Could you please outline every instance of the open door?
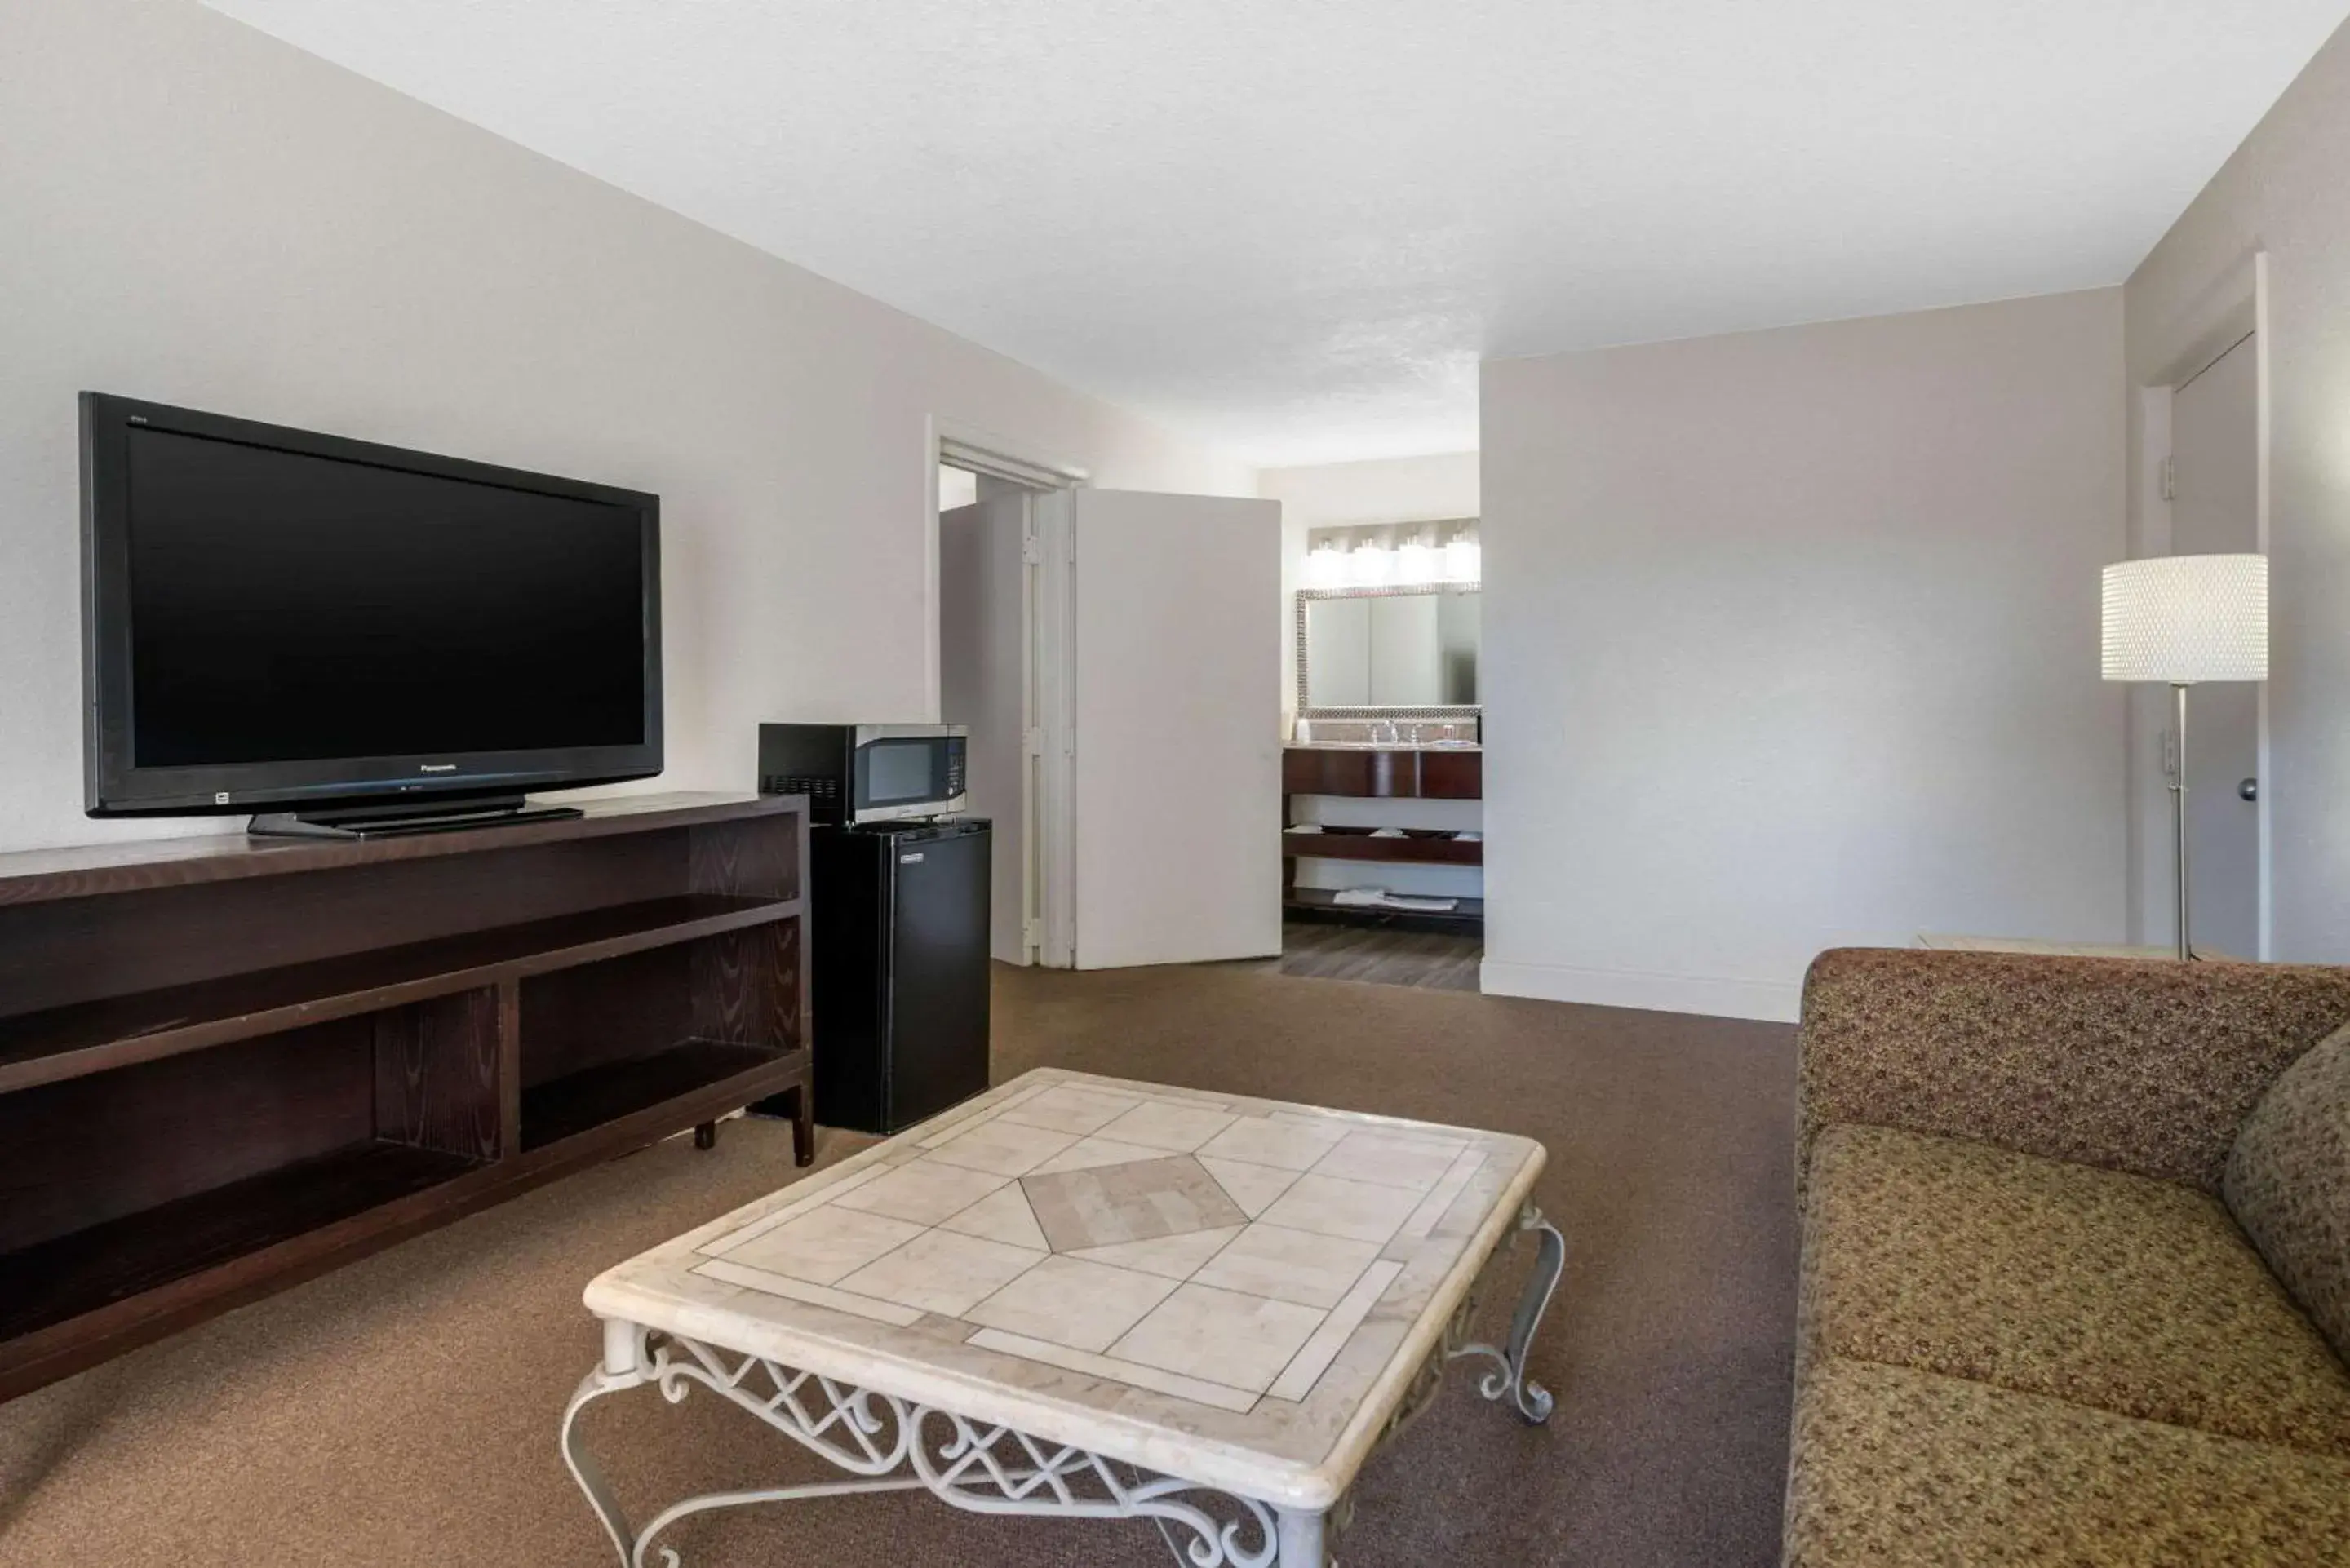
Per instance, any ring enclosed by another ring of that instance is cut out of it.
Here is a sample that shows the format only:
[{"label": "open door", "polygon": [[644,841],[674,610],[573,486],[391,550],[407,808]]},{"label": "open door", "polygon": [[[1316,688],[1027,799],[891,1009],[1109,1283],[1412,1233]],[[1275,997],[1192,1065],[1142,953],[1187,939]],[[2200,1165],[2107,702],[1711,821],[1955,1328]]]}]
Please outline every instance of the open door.
[{"label": "open door", "polygon": [[968,726],[966,782],[970,814],[993,820],[991,957],[1021,965],[1035,961],[1034,880],[1031,872],[1031,754],[1029,552],[1025,547],[1031,497],[1015,492],[942,512],[940,517],[941,720]]},{"label": "open door", "polygon": [[1039,501],[1039,507],[1066,508],[1045,537],[1066,537],[1070,557],[1067,670],[1070,881],[1076,967],[1100,968],[1274,956],[1281,950],[1279,504],[1268,501],[1074,489]]},{"label": "open door", "polygon": [[[2246,960],[2261,957],[2261,850],[2258,806],[2259,688],[2251,683],[2214,683],[2195,687],[2189,701],[2188,832],[2192,875],[2189,921],[2197,950]],[[2261,549],[2258,532],[2258,339],[2247,337],[2174,391],[2172,406],[2171,493],[2173,552],[2181,555],[2256,553]]]}]

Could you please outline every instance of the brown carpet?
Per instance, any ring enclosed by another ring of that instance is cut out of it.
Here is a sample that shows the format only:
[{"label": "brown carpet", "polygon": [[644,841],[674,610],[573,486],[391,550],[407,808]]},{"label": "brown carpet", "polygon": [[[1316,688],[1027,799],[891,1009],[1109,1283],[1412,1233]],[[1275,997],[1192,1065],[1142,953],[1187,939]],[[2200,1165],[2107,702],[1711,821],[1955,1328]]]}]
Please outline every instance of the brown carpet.
[{"label": "brown carpet", "polygon": [[[1367,1469],[1337,1556],[1349,1568],[1538,1564],[1766,1564],[1776,1561],[1793,1338],[1792,1042],[1784,1028],[1313,980],[1240,966],[1072,974],[1002,971],[997,985],[998,1077],[1042,1064],[1503,1129],[1541,1137],[1552,1155],[1538,1197],[1569,1236],[1568,1272],[1534,1362],[1559,1401],[1552,1425],[1537,1430],[1474,1398],[1461,1367],[1429,1414]],[[611,1556],[555,1450],[559,1410],[598,1350],[578,1289],[601,1268],[792,1179],[788,1137],[779,1124],[730,1123],[711,1155],[681,1139],[569,1179],[0,1408],[0,1562],[9,1568],[604,1564]],[[982,1519],[919,1494],[774,1505],[702,1516],[668,1537],[690,1568],[1002,1564],[1015,1568],[1155,1568],[1172,1560],[1149,1525]],[[703,1394],[673,1408],[645,1389],[603,1402],[582,1424],[637,1518],[690,1490],[816,1477],[786,1441]],[[840,1158],[857,1140],[827,1134],[824,1157]],[[1504,1318],[1511,1291],[1495,1290],[1488,1316]]]}]

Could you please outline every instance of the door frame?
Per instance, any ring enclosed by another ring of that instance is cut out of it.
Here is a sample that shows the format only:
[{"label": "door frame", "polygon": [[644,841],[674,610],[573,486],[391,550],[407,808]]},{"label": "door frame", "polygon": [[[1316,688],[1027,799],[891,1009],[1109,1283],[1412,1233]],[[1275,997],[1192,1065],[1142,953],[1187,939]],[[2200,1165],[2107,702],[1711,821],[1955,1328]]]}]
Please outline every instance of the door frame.
[{"label": "door frame", "polygon": [[1035,830],[1028,864],[1037,892],[1031,904],[1031,949],[1045,968],[1076,968],[1077,911],[1076,908],[1076,536],[1072,495],[1077,485],[1039,493],[1030,505],[1029,568],[1033,659],[1030,690],[1035,705],[1030,738],[1030,790]]},{"label": "door frame", "polygon": [[929,711],[937,719],[941,699],[939,466],[951,465],[1017,488],[1030,498],[1024,517],[1023,628],[1023,722],[1025,757],[1021,793],[1024,962],[1058,968],[1075,967],[1074,771],[1074,529],[1070,511],[1052,499],[1091,483],[1088,470],[1024,451],[1023,443],[945,417],[931,415],[925,428],[927,662]]},{"label": "door frame", "polygon": [[[2158,334],[2154,370],[2133,387],[2138,437],[2135,455],[2135,506],[2128,521],[2128,555],[2133,558],[2172,554],[2175,535],[2164,478],[2172,450],[2172,400],[2176,391],[2251,337],[2255,355],[2255,548],[2264,556],[2271,550],[2272,368],[2269,255],[2257,249],[2241,258]],[[2128,797],[2128,936],[2142,943],[2171,924],[2167,742],[2169,728],[2168,691],[2132,686],[2125,722]],[[2270,683],[2256,685],[2257,736],[2255,767],[2262,786],[2256,801],[2258,952],[2248,956],[2266,961],[2273,954],[2272,851],[2272,827]]]}]

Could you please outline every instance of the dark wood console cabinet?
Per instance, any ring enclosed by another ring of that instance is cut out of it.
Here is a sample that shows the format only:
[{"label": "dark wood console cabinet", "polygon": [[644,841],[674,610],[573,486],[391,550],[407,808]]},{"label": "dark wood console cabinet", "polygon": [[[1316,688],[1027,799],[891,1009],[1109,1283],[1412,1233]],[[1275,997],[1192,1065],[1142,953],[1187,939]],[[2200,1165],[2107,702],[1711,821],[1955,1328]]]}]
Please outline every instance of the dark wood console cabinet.
[{"label": "dark wood console cabinet", "polygon": [[813,1158],[803,878],[807,842],[805,798],[658,795],[596,802],[583,818],[365,842],[274,841],[219,836],[0,856],[0,1400],[573,1170],[712,1120],[768,1095],[792,1096],[799,1162]]}]

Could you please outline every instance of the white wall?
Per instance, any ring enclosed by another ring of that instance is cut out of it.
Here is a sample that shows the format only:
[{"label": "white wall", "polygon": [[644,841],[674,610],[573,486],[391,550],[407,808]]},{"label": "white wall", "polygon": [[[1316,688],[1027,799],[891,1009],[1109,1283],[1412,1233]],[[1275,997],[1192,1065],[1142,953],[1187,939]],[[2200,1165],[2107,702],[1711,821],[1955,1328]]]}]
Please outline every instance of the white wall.
[{"label": "white wall", "polygon": [[906,720],[936,712],[930,419],[993,432],[1022,454],[1084,466],[1105,486],[1252,494],[1249,470],[1023,367],[192,5],[157,0],[0,0],[0,848],[188,829],[189,825],[94,825],[80,815],[76,391],[90,388],[655,491],[663,496],[669,772],[660,787],[750,787],[754,723],[764,718]]},{"label": "white wall", "polygon": [[938,508],[942,513],[974,504],[979,499],[979,476],[972,472],[941,464],[939,469]]},{"label": "white wall", "polygon": [[[2272,679],[2266,685],[2271,747],[2261,792],[2271,819],[2272,958],[2291,961],[2345,961],[2350,953],[2350,26],[2330,41],[2136,272],[2125,290],[2131,387],[2158,379],[2182,331],[2240,276],[2255,249],[2268,253],[2268,317],[2263,334],[2269,373],[2270,554],[2272,557]],[[2143,431],[2134,431],[2130,482],[2142,484]]]},{"label": "white wall", "polygon": [[2098,568],[2124,553],[2122,313],[2118,289],[1485,366],[1482,383],[1488,992],[1745,1016],[1794,1018],[1804,966],[1831,944],[1908,944],[1921,929],[2117,941],[2126,904],[2122,694],[2098,680]]}]

